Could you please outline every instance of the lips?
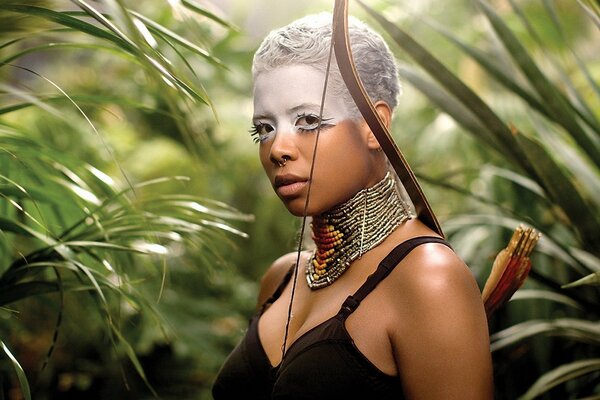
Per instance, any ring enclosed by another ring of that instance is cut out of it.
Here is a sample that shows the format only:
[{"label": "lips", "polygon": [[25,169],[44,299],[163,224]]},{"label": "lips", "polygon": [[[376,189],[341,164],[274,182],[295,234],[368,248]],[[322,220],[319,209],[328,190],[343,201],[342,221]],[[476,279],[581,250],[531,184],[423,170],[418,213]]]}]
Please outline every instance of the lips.
[{"label": "lips", "polygon": [[291,174],[287,174],[283,175],[279,175],[275,177],[274,186],[277,194],[283,197],[288,197],[297,195],[307,184],[308,180],[304,178]]}]

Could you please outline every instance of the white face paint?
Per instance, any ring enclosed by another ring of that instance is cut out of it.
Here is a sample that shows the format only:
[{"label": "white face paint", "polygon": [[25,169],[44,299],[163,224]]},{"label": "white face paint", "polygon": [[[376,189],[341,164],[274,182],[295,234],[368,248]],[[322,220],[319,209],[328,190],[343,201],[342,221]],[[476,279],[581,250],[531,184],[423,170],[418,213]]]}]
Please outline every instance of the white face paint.
[{"label": "white face paint", "polygon": [[383,177],[385,163],[380,163],[377,152],[370,148],[369,139],[371,133],[363,119],[355,120],[342,99],[329,90],[325,100],[319,142],[315,150],[325,73],[306,65],[284,66],[260,74],[255,78],[254,101],[253,134],[259,142],[259,156],[264,169],[275,191],[292,214],[299,216],[303,214],[310,186],[310,202],[307,215],[315,215],[347,200],[361,189],[371,186]]},{"label": "white face paint", "polygon": [[[291,65],[260,73],[255,79],[254,92],[254,110],[252,134],[258,142],[263,142],[271,140],[277,135],[288,133],[301,133],[315,131],[319,124],[319,115],[325,76],[323,72],[307,65]],[[330,90],[326,96],[323,112],[322,127],[332,126],[351,118],[351,113],[340,96],[333,96]]]}]

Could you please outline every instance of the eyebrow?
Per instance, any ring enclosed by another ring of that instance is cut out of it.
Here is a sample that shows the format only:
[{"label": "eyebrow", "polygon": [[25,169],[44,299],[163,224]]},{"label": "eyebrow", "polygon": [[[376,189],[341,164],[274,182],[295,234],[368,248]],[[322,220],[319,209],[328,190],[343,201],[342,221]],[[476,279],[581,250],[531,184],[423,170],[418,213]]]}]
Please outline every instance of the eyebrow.
[{"label": "eyebrow", "polygon": [[[297,113],[302,110],[307,109],[320,110],[320,104],[312,103],[303,103],[286,110],[289,113],[293,114]],[[269,113],[264,113],[266,114],[261,114],[253,115],[252,120],[267,119],[271,119],[273,118],[273,114]]]},{"label": "eyebrow", "polygon": [[272,114],[261,114],[257,115],[253,115],[252,119],[253,121],[263,119],[270,119],[272,118]]},{"label": "eyebrow", "polygon": [[295,113],[303,109],[308,109],[306,108],[312,109],[310,108],[318,110],[320,109],[320,104],[310,103],[303,103],[299,105],[291,108],[291,109],[287,110],[290,112]]}]

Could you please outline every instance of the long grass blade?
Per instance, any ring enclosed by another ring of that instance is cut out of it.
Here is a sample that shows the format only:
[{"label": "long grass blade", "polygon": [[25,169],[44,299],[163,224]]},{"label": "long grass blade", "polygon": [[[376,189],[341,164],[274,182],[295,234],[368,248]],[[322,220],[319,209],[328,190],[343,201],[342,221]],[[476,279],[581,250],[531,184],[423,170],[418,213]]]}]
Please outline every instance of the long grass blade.
[{"label": "long grass blade", "polygon": [[534,109],[550,119],[551,116],[543,102],[541,101],[528,90],[523,87],[514,77],[514,75],[509,74],[504,66],[496,64],[493,57],[473,46],[467,44],[452,32],[447,29],[440,24],[431,21],[427,21],[430,26],[441,34],[452,43],[473,59],[499,83],[521,98]]},{"label": "long grass blade", "polygon": [[595,141],[592,140],[574,117],[570,107],[564,96],[548,79],[542,72],[524,47],[489,4],[484,0],[479,0],[478,3],[494,29],[496,33],[517,65],[528,79],[533,88],[537,91],[539,96],[544,99],[548,110],[554,115],[554,119],[568,132],[581,147],[582,151],[586,152],[590,158],[596,165],[600,167],[600,149]]},{"label": "long grass blade", "polygon": [[[455,216],[446,220],[444,226],[444,230],[450,234],[459,230],[467,226],[488,226],[501,227],[509,231],[519,224],[523,221],[503,215],[477,214],[472,213],[468,215],[461,215]],[[543,235],[536,250],[549,256],[549,257],[558,259],[571,269],[578,274],[584,274],[589,273],[588,267],[571,254],[570,248],[564,244],[560,238],[553,237],[552,232],[543,230],[539,226],[535,226],[536,230],[540,231]],[[557,284],[553,286],[560,288],[561,284]],[[534,221],[525,221],[531,223]]]},{"label": "long grass blade", "polygon": [[[546,48],[546,44],[533,27],[523,11],[514,0],[509,0],[512,8],[514,10],[529,34],[535,41],[542,52],[557,72],[561,79],[565,87],[574,99],[577,100],[577,104],[570,101],[567,97],[563,95],[564,100],[571,108],[575,112],[591,127],[596,131],[600,133],[600,125],[594,113],[588,105],[586,100],[575,87],[569,75],[556,59],[550,53]],[[562,41],[569,50],[580,70],[587,79],[590,86],[598,97],[600,94],[600,88],[593,78],[592,79],[586,66],[581,61],[571,46],[566,43],[563,31],[558,18],[554,9],[548,2],[543,2],[545,9],[549,15],[555,29]]]},{"label": "long grass blade", "polygon": [[428,80],[416,71],[415,69],[408,65],[399,65],[399,72],[400,76],[409,82],[426,96],[436,105],[455,120],[459,124],[474,135],[478,136],[486,143],[498,151],[502,151],[502,149],[496,145],[496,141],[493,133],[466,107],[438,85]]},{"label": "long grass blade", "polygon": [[515,344],[538,335],[550,335],[587,343],[600,344],[600,323],[581,319],[567,318],[561,318],[553,320],[531,320],[517,324],[491,335],[491,348],[492,352]]},{"label": "long grass blade", "polygon": [[9,359],[16,373],[20,386],[22,394],[25,400],[31,400],[31,393],[27,378],[23,369],[17,360],[2,340],[0,340],[0,347],[4,353]]},{"label": "long grass blade", "polygon": [[408,34],[388,20],[381,14],[366,5],[362,1],[357,0],[366,11],[378,22],[397,44],[450,93],[454,96],[468,109],[494,134],[494,146],[501,149],[502,153],[510,157],[512,161],[519,165],[527,171],[532,171],[528,161],[519,147],[515,143],[511,130],[475,92],[467,86],[435,57]]},{"label": "long grass blade", "polygon": [[514,294],[510,301],[529,300],[539,300],[550,301],[555,303],[559,303],[579,310],[583,310],[579,303],[566,296],[552,291],[539,289],[521,289]]},{"label": "long grass blade", "polygon": [[113,53],[114,54],[126,58],[131,61],[135,60],[131,53],[122,51],[122,49],[113,46],[100,44],[96,43],[92,44],[86,43],[73,43],[65,42],[61,43],[55,42],[44,44],[43,45],[28,47],[15,53],[9,55],[3,59],[0,60],[0,67],[3,64],[7,65],[16,60],[29,54],[32,54],[44,51],[50,51],[68,49],[88,49],[94,51],[101,50]]},{"label": "long grass blade", "polygon": [[578,232],[582,242],[587,244],[592,249],[598,249],[600,245],[600,236],[597,234],[600,223],[597,212],[591,208],[579,192],[579,188],[574,185],[572,181],[555,162],[552,157],[537,140],[529,138],[523,135],[518,135],[517,140],[520,146],[524,149],[526,154],[541,180],[541,184],[548,195],[557,205],[563,209],[565,214],[572,222],[568,225]]},{"label": "long grass blade", "polygon": [[571,380],[600,370],[600,358],[594,358],[590,359],[577,361],[562,365],[550,371],[539,377],[537,381],[528,389],[526,393],[519,397],[519,400],[528,400],[537,398],[551,389],[559,385],[567,382]]},{"label": "long grass blade", "polygon": [[40,281],[33,281],[22,283],[5,285],[1,285],[2,290],[0,292],[0,306],[4,306],[11,303],[33,296],[38,296],[44,294],[53,293],[59,291],[59,286],[56,282]]},{"label": "long grass blade", "polygon": [[560,134],[558,127],[536,116],[532,116],[532,122],[540,140],[544,145],[547,150],[566,171],[573,177],[574,183],[580,190],[581,195],[590,201],[591,204],[600,204],[600,170],[591,163],[586,155],[579,151],[576,146],[573,146],[571,141]]},{"label": "long grass blade", "polygon": [[226,21],[215,14],[211,12],[194,1],[192,0],[182,0],[183,6],[192,11],[199,14],[204,16],[214,21],[231,30],[235,31],[239,31],[239,28],[238,28],[230,22]]},{"label": "long grass blade", "polygon": [[600,30],[600,7],[595,0],[577,0],[577,2],[586,13],[592,20]]},{"label": "long grass blade", "polygon": [[7,4],[0,4],[0,10],[3,10],[42,18],[76,30],[102,39],[107,40],[128,51],[133,51],[131,44],[114,34],[98,27],[64,13],[58,12],[40,7],[23,5]]},{"label": "long grass blade", "polygon": [[586,276],[580,279],[568,284],[561,286],[564,288],[572,288],[586,285],[595,286],[600,286],[600,272],[596,272]]},{"label": "long grass blade", "polygon": [[132,10],[128,10],[131,14],[143,22],[153,32],[168,40],[172,41],[201,56],[211,63],[220,67],[227,68],[219,59],[213,56],[207,51],[203,49],[181,36],[148,18],[143,15]]}]

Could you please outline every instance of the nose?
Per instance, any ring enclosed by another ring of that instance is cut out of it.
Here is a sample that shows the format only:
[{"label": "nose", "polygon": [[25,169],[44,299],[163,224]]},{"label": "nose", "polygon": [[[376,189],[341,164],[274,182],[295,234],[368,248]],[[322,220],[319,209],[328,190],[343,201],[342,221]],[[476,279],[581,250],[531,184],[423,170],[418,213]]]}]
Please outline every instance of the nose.
[{"label": "nose", "polygon": [[269,156],[272,163],[277,166],[282,167],[286,164],[287,161],[294,160],[298,158],[298,149],[296,141],[297,135],[293,132],[285,130],[287,131],[281,131],[276,134],[271,144]]}]

